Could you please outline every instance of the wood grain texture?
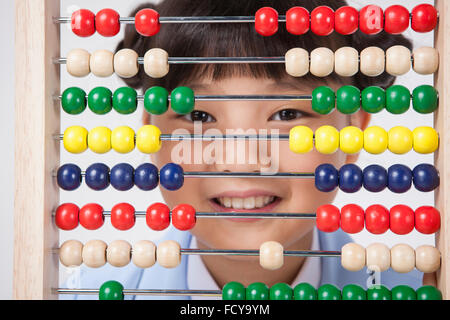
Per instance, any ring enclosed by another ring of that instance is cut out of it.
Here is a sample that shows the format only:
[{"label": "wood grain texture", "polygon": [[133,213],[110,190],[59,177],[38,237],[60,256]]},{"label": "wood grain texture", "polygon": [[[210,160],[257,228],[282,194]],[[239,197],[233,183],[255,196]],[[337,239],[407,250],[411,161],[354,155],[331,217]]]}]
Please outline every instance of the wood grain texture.
[{"label": "wood grain texture", "polygon": [[14,251],[14,279],[13,298],[18,299],[47,299],[58,298],[52,289],[58,287],[58,257],[50,251],[58,246],[58,232],[52,221],[51,213],[59,202],[59,192],[51,173],[59,163],[59,143],[55,142],[52,135],[59,132],[59,108],[52,99],[52,95],[59,92],[59,67],[52,63],[52,57],[59,57],[59,27],[52,22],[52,16],[59,16],[60,8],[59,0],[16,0],[15,51],[16,62],[15,71],[15,97],[16,101],[15,110],[15,213],[14,226],[15,230]]},{"label": "wood grain texture", "polygon": [[450,100],[450,38],[450,1],[441,0],[436,2],[436,6],[440,14],[439,23],[435,36],[435,47],[439,50],[440,58],[439,72],[435,76],[435,85],[439,93],[439,108],[435,115],[435,127],[439,133],[440,137],[440,145],[439,150],[435,157],[435,162],[440,174],[440,188],[435,194],[435,204],[441,214],[441,228],[436,239],[436,244],[441,253],[441,268],[438,274],[438,287],[442,292],[444,299],[450,300],[450,199],[450,110],[449,106]]}]

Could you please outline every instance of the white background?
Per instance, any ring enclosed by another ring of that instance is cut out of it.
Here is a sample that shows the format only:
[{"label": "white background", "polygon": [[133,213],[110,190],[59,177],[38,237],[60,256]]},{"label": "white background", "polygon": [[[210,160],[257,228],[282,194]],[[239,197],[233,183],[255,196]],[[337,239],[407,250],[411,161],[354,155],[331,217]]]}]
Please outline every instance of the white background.
[{"label": "white background", "polygon": [[[12,93],[14,89],[14,0],[2,0],[0,4],[0,18],[3,46],[1,51],[0,94],[2,100],[0,124],[3,157],[0,157],[0,182],[0,238],[0,299],[12,299],[13,247],[14,122],[14,97]],[[105,191],[93,193],[83,186],[74,192],[61,192],[61,202],[72,202],[82,205],[89,202],[98,202],[107,210],[119,202],[128,202],[134,205],[136,209],[144,209],[151,203],[162,200],[159,190],[144,192],[133,188],[130,192],[122,193],[109,188]],[[377,194],[362,191],[355,196],[339,193],[335,203],[339,207],[349,203],[357,203],[364,208],[372,204],[380,203],[388,207],[401,203],[411,206],[413,209],[423,205],[433,205],[433,193],[425,194],[413,191],[403,195],[396,195],[388,191]],[[115,239],[125,239],[132,243],[136,240],[145,238],[154,240],[164,234],[150,231],[142,221],[138,221],[135,227],[130,231],[122,232],[113,229],[108,220],[102,228],[95,232],[89,232],[80,227],[72,232],[60,232],[61,241],[68,239],[78,239],[83,242],[93,238],[102,239],[108,242]],[[69,116],[62,113],[61,130],[71,125],[82,125],[88,129],[105,124],[111,128],[125,124],[135,129],[141,127],[140,118],[142,111],[142,104],[134,115],[120,116],[114,112],[104,116],[93,115],[89,110],[78,116]],[[111,166],[120,162],[128,162],[134,166],[149,160],[137,151],[124,157],[112,152],[105,155],[97,155],[88,151],[81,155],[71,155],[61,149],[61,163],[74,162],[84,169],[93,162],[103,162]],[[65,25],[61,29],[61,55],[65,56],[71,48],[84,48],[91,52],[98,49],[114,50],[123,33],[113,38],[105,38],[95,35],[88,39],[77,38]],[[61,16],[69,16],[72,11],[79,8],[86,8],[96,12],[103,8],[112,7],[123,16],[127,16],[141,1],[134,0],[124,1],[98,0],[61,0]],[[396,236],[389,232],[381,236],[371,235],[364,231],[354,236],[355,241],[365,246],[374,242],[384,242],[390,246],[400,242],[409,244],[414,247],[424,243],[434,244],[434,236],[425,236],[414,232],[406,236]],[[433,161],[432,155],[418,155],[414,152],[401,156],[393,155],[388,152],[378,156],[368,155],[363,152],[357,164],[363,167],[375,163],[387,167],[395,163],[404,163],[412,168],[419,163]],[[420,125],[433,126],[432,115],[424,116],[411,111],[404,115],[394,116],[384,112],[375,116],[371,125],[380,125],[387,130],[394,126],[401,125],[413,129]],[[112,90],[124,85],[122,81],[114,76],[105,80],[91,76],[80,79],[69,77],[62,66],[61,79],[61,89],[75,85],[84,88],[86,92],[99,85],[108,87]],[[397,82],[412,89],[421,84],[432,84],[432,76],[421,76],[412,72],[399,78]],[[404,35],[414,41],[414,47],[433,46],[433,34],[418,34],[409,29]],[[434,2],[422,0],[406,1],[379,0],[375,3],[384,8],[393,4],[401,4],[411,10],[417,4]],[[366,1],[349,1],[350,5],[360,9],[363,5],[373,3]],[[61,278],[65,277],[69,271],[62,269]]]}]

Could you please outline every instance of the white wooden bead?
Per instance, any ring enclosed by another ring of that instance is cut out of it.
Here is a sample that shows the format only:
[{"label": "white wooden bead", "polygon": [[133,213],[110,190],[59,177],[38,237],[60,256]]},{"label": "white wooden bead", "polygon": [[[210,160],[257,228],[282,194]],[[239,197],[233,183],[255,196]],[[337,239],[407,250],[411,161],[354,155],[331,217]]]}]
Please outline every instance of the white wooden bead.
[{"label": "white wooden bead", "polygon": [[386,52],[386,72],[394,76],[399,76],[403,75],[407,73],[411,70],[411,51],[406,46],[397,45],[389,48]]},{"label": "white wooden bead", "polygon": [[381,48],[375,47],[368,47],[361,52],[360,57],[360,70],[363,74],[367,76],[374,77],[381,75],[385,70],[385,52]]},{"label": "white wooden bead", "polygon": [[93,52],[90,58],[90,69],[93,75],[100,77],[108,77],[114,74],[114,55],[111,51],[105,50],[98,50]]},{"label": "white wooden bead", "polygon": [[169,71],[169,65],[168,61],[169,55],[165,50],[158,48],[155,48],[148,50],[144,56],[144,70],[147,75],[153,78],[161,78],[167,75]]},{"label": "white wooden bead", "polygon": [[286,52],[285,59],[285,65],[287,74],[288,74],[294,77],[301,77],[306,75],[309,71],[309,55],[308,51],[302,48],[293,48]]},{"label": "white wooden bead", "polygon": [[181,260],[181,250],[180,245],[176,242],[172,240],[168,240],[161,243],[157,246],[157,254],[156,252],[157,261],[162,267],[169,268],[175,268],[180,264]]},{"label": "white wooden bead", "polygon": [[318,77],[325,77],[331,74],[334,70],[334,52],[328,48],[323,47],[314,49],[311,53],[310,69],[310,73]]},{"label": "white wooden bead", "polygon": [[90,53],[83,49],[72,49],[68,54],[66,58],[66,66],[67,72],[71,75],[75,77],[84,77],[90,74]]},{"label": "white wooden bead", "polygon": [[415,252],[416,254],[416,268],[420,271],[424,273],[432,273],[436,271],[440,268],[441,262],[441,255],[438,249],[432,246],[424,245],[417,248]]},{"label": "white wooden bead", "polygon": [[439,65],[439,53],[437,49],[430,47],[422,47],[414,50],[413,53],[413,67],[414,71],[418,73],[423,75],[427,75],[432,74],[438,71]]},{"label": "white wooden bead", "polygon": [[379,243],[375,243],[370,245],[366,248],[366,264],[368,269],[374,271],[378,272],[382,272],[388,270],[390,266],[391,259],[390,254],[390,249],[386,245]]},{"label": "white wooden bead", "polygon": [[366,252],[365,248],[358,244],[354,243],[348,243],[342,247],[341,254],[341,264],[344,269],[354,272],[361,270],[365,267],[366,263]]},{"label": "white wooden bead", "polygon": [[395,271],[399,273],[407,273],[413,270],[415,266],[415,252],[413,248],[408,245],[404,244],[398,244],[391,248],[391,268]]},{"label": "white wooden bead", "polygon": [[134,50],[128,49],[120,49],[114,56],[114,67],[115,73],[119,76],[123,78],[130,78],[135,76],[139,72],[138,59],[138,54]]},{"label": "white wooden bead", "polygon": [[106,264],[106,253],[107,245],[104,241],[100,240],[91,240],[87,242],[83,245],[82,255],[84,264],[89,267],[93,268],[97,268],[102,266]]},{"label": "white wooden bead", "polygon": [[265,269],[270,270],[276,270],[282,267],[284,262],[284,250],[283,246],[279,243],[274,241],[268,241],[263,243],[260,247],[259,257],[260,261],[260,265]]},{"label": "white wooden bead", "polygon": [[151,241],[147,240],[142,240],[133,244],[132,251],[132,260],[135,265],[140,268],[148,268],[154,265],[156,261],[156,248],[155,244]]},{"label": "white wooden bead", "polygon": [[335,52],[335,71],[339,76],[348,77],[354,76],[359,70],[359,52],[355,48],[349,47],[342,47]]},{"label": "white wooden bead", "polygon": [[107,260],[110,265],[117,267],[122,267],[128,265],[131,259],[131,245],[127,241],[121,240],[115,240],[108,245],[107,250]]},{"label": "white wooden bead", "polygon": [[69,240],[64,242],[61,246],[59,250],[59,255],[60,261],[63,265],[67,267],[72,267],[79,266],[83,263],[82,255],[83,245],[80,241],[74,240]]}]

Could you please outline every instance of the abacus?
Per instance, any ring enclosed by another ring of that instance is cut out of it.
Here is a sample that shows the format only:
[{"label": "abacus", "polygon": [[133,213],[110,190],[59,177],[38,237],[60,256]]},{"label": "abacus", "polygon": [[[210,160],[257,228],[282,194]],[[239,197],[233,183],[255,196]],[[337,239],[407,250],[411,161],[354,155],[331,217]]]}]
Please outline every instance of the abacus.
[{"label": "abacus", "polygon": [[[121,17],[114,10],[104,9],[96,14],[84,9],[76,11],[71,17],[60,17],[59,2],[50,0],[16,0],[16,88],[16,118],[14,299],[56,299],[60,293],[98,294],[101,299],[122,299],[124,295],[191,295],[221,296],[225,299],[295,299],[302,300],[327,298],[418,299],[450,299],[450,251],[447,236],[450,232],[449,203],[450,196],[448,158],[450,116],[445,104],[450,103],[448,80],[449,58],[450,7],[443,1],[436,1],[435,6],[420,5],[411,12],[400,6],[393,6],[384,11],[375,6],[366,6],[361,11],[346,6],[334,12],[329,7],[319,7],[310,13],[302,7],[294,7],[281,17],[273,8],[261,8],[254,16],[216,17],[162,17],[154,10],[144,9],[134,17]],[[166,241],[157,245],[145,240],[132,245],[122,239],[108,244],[100,240],[93,240],[83,244],[76,240],[67,241],[59,248],[58,229],[70,230],[81,224],[85,229],[94,230],[103,225],[105,216],[110,216],[113,227],[128,231],[142,216],[152,230],[164,230],[172,223],[178,230],[187,231],[194,227],[196,219],[224,217],[225,213],[199,212],[185,203],[171,209],[158,202],[138,211],[129,203],[120,203],[108,210],[94,203],[81,206],[59,203],[59,189],[74,190],[84,181],[92,190],[103,190],[110,186],[125,192],[135,185],[142,190],[152,190],[159,184],[168,190],[177,190],[183,186],[184,178],[228,177],[314,179],[319,191],[328,192],[338,187],[345,192],[354,193],[363,187],[372,192],[379,192],[387,188],[394,193],[406,193],[413,185],[418,191],[435,192],[435,207],[410,208],[401,204],[388,210],[381,205],[374,205],[366,209],[350,204],[340,209],[325,204],[312,213],[231,213],[232,217],[251,217],[265,219],[316,219],[317,228],[324,232],[333,232],[340,228],[348,233],[356,233],[365,228],[373,234],[381,234],[389,229],[402,236],[415,229],[424,234],[436,233],[436,247],[424,246],[414,249],[403,243],[392,248],[374,243],[366,248],[352,242],[337,251],[287,251],[277,242],[267,241],[258,250],[206,250],[183,248],[175,241]],[[401,285],[388,291],[385,287],[364,289],[352,284],[340,289],[330,285],[314,288],[303,283],[294,288],[281,283],[270,288],[258,282],[244,288],[242,284],[230,282],[220,291],[170,290],[151,288],[144,290],[125,288],[113,279],[100,288],[60,289],[58,282],[59,263],[69,266],[85,264],[96,268],[107,263],[120,267],[132,263],[146,269],[157,263],[166,268],[176,268],[182,256],[191,254],[208,255],[258,255],[263,268],[275,270],[283,265],[284,256],[340,257],[342,266],[354,272],[363,268],[407,272],[415,268],[425,273],[438,272],[438,289],[424,286],[416,291]],[[314,132],[306,126],[293,127],[289,135],[275,136],[246,135],[224,136],[171,135],[150,124],[135,132],[125,125],[117,128],[98,127],[89,131],[79,125],[60,131],[60,109],[75,116],[89,107],[94,113],[104,114],[114,109],[123,115],[135,112],[138,101],[143,101],[146,112],[158,116],[171,107],[177,114],[188,114],[194,110],[196,100],[218,101],[228,100],[311,100],[312,110],[326,115],[334,110],[350,115],[360,108],[373,114],[384,108],[395,115],[408,111],[411,102],[416,113],[435,113],[435,128],[418,126],[414,131],[398,126],[387,132],[381,127],[371,127],[363,131],[350,126],[340,131],[325,125]],[[150,49],[143,58],[127,48],[116,53],[100,50],[91,54],[83,49],[74,49],[64,58],[59,51],[59,26],[71,22],[73,32],[82,38],[97,33],[108,38],[119,33],[120,24],[133,24],[142,36],[154,36],[165,23],[254,23],[256,31],[262,36],[274,35],[283,22],[289,32],[300,36],[310,31],[320,36],[328,36],[334,31],[348,36],[359,29],[366,34],[376,34],[383,29],[390,34],[402,34],[410,25],[415,32],[435,32],[435,48],[418,48],[411,53],[406,47],[395,46],[385,52],[375,46],[359,52],[352,48],[343,48],[335,52],[323,47],[310,52],[297,47],[279,57],[171,57],[161,48]],[[380,154],[388,150],[396,154],[404,154],[412,150],[421,154],[435,153],[435,165],[421,164],[413,169],[398,163],[386,169],[375,164],[362,169],[353,164],[337,168],[327,164],[320,165],[314,172],[267,174],[258,173],[184,172],[181,166],[171,163],[159,169],[148,163],[135,168],[123,162],[111,168],[101,163],[92,164],[84,170],[75,164],[59,164],[59,149],[61,141],[68,152],[80,153],[88,149],[100,154],[114,150],[125,155],[136,148],[146,154],[158,152],[165,142],[186,139],[225,139],[230,138],[250,140],[273,139],[288,140],[291,152],[305,154],[316,148],[320,153],[329,154],[339,151],[351,154],[364,150],[372,154]],[[176,88],[171,94],[161,87],[150,88],[141,97],[128,87],[121,88],[114,92],[100,86],[88,93],[79,88],[67,88],[62,92],[59,83],[60,65],[65,64],[69,75],[81,77],[91,73],[99,77],[107,77],[115,73],[124,78],[134,77],[142,64],[147,75],[154,78],[164,77],[169,71],[169,65],[187,63],[284,63],[289,76],[300,77],[309,72],[318,77],[325,77],[334,72],[342,76],[352,76],[358,72],[374,77],[385,71],[393,75],[402,75],[412,69],[419,74],[435,74],[435,86],[418,86],[412,93],[405,87],[393,86],[385,91],[370,87],[362,91],[347,85],[334,92],[329,87],[319,87],[309,95],[219,96],[199,96],[187,87]],[[383,28],[367,22],[368,11],[383,21]]]}]

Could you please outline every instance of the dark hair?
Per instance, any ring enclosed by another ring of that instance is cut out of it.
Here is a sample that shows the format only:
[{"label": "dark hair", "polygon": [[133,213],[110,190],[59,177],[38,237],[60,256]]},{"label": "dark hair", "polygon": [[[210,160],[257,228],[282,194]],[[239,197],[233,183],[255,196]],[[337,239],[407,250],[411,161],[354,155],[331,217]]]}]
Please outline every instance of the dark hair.
[{"label": "dark hair", "polygon": [[[161,48],[167,51],[170,57],[209,57],[244,56],[283,56],[290,48],[301,47],[309,52],[319,47],[327,47],[334,51],[345,46],[353,47],[360,52],[366,47],[377,46],[385,50],[394,45],[402,45],[411,49],[411,42],[401,35],[391,35],[384,32],[368,36],[359,31],[347,37],[336,32],[327,37],[314,35],[311,31],[301,36],[296,36],[287,32],[284,24],[280,24],[278,32],[271,37],[264,37],[256,33],[252,23],[240,23],[238,24],[163,24],[159,33],[152,37],[144,37],[138,34],[133,25],[127,25],[124,40],[118,45],[117,50],[128,48],[135,50],[141,58],[150,48]],[[143,8],[153,8],[162,16],[253,16],[259,8],[266,6],[273,7],[282,15],[293,6],[302,6],[311,12],[316,7],[326,5],[334,10],[347,5],[346,1],[336,0],[312,0],[306,1],[288,0],[165,0],[157,5],[147,3],[137,7],[131,15],[133,16]],[[287,77],[284,64],[197,64],[171,65],[169,74],[161,79],[153,79],[146,75],[142,67],[136,77],[124,79],[129,86],[139,89],[145,89],[156,85],[164,87],[169,91],[183,83],[188,86],[189,82],[196,78],[209,77],[213,80],[218,80],[232,76],[241,75],[279,79]],[[368,86],[377,85],[385,88],[393,84],[396,78],[386,73],[376,77],[367,77],[359,72],[355,77],[344,79],[334,73],[326,79],[350,83],[362,89]],[[325,81],[324,77],[320,79],[309,74],[298,81]]]}]

